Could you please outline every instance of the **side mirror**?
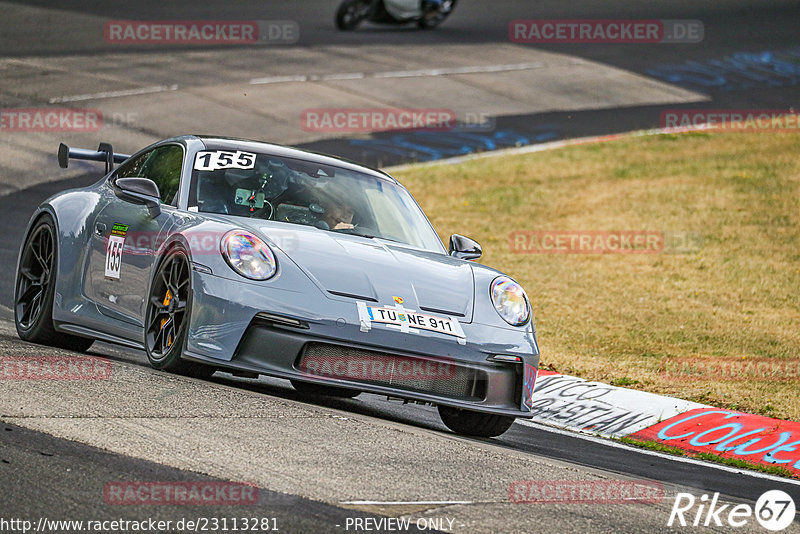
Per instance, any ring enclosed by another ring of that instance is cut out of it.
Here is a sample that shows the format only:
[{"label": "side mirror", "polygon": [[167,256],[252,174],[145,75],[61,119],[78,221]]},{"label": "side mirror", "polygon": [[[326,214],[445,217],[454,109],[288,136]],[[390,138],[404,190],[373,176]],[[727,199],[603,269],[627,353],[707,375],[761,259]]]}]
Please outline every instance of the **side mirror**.
[{"label": "side mirror", "polygon": [[480,258],[482,254],[482,249],[479,243],[467,237],[458,234],[454,234],[450,237],[449,248],[449,255],[458,258],[466,260],[472,260]]},{"label": "side mirror", "polygon": [[115,194],[122,200],[136,204],[144,205],[148,208],[150,216],[153,218],[157,217],[161,212],[160,192],[157,185],[152,180],[145,178],[120,178],[115,181]]}]

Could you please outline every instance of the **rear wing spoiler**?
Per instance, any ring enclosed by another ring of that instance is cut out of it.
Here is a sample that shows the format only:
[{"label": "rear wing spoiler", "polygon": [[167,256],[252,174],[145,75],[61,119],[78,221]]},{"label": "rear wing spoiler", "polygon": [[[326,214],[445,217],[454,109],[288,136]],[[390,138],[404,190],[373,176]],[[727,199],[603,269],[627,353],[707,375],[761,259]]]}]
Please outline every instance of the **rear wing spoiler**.
[{"label": "rear wing spoiler", "polygon": [[115,154],[110,143],[101,143],[96,151],[86,149],[72,148],[61,142],[58,149],[58,160],[60,168],[68,168],[69,159],[86,160],[104,162],[106,175],[114,168],[114,163],[121,163],[130,158],[130,155],[120,154]]}]

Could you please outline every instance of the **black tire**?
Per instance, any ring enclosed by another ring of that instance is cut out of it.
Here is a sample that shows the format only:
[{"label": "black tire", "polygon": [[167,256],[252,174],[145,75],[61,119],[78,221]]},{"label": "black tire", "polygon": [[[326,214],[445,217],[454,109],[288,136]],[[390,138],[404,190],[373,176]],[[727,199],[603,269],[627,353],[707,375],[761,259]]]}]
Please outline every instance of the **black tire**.
[{"label": "black tire", "polygon": [[187,254],[181,246],[174,244],[161,259],[155,271],[148,298],[145,326],[145,345],[148,361],[153,368],[198,378],[208,378],[216,371],[214,367],[182,359],[188,333],[188,325],[192,301],[191,272],[190,262]]},{"label": "black tire", "polygon": [[362,11],[364,2],[363,0],[344,0],[337,10],[335,20],[337,28],[342,31],[352,31],[362,22],[363,16],[359,13]]},{"label": "black tire", "polygon": [[296,391],[306,394],[342,398],[354,398],[360,394],[360,391],[346,388],[316,384],[294,380],[291,380],[291,384]]},{"label": "black tire", "polygon": [[456,6],[456,0],[453,0],[450,5],[449,9],[444,13],[425,14],[422,18],[417,21],[417,26],[422,29],[433,29],[442,24]]},{"label": "black tire", "polygon": [[445,425],[454,432],[461,435],[476,437],[496,437],[502,434],[509,429],[515,420],[515,417],[490,414],[461,409],[439,405],[438,409],[440,417]]},{"label": "black tire", "polygon": [[23,340],[39,344],[85,353],[93,343],[93,339],[66,334],[56,331],[53,323],[52,316],[58,260],[58,252],[55,223],[48,214],[39,219],[27,237],[19,262],[15,286],[14,305],[15,324],[19,337]]}]

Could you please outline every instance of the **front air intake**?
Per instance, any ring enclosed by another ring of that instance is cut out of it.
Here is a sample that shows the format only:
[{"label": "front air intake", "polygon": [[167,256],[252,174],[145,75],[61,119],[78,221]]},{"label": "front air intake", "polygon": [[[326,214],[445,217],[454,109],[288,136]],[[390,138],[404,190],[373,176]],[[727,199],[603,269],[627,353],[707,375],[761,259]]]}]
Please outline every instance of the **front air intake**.
[{"label": "front air intake", "polygon": [[445,358],[439,359],[400,355],[324,343],[312,342],[306,345],[296,366],[300,371],[309,376],[365,383],[462,400],[477,401],[485,399],[487,377],[484,372],[457,364]]}]

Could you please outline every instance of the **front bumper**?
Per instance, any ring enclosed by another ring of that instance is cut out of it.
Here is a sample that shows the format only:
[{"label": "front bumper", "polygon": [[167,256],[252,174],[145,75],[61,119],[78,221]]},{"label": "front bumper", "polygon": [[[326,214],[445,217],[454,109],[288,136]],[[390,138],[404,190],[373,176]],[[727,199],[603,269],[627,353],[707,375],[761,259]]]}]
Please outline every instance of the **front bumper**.
[{"label": "front bumper", "polygon": [[[284,378],[348,388],[410,400],[517,417],[530,417],[530,397],[539,360],[538,348],[532,328],[507,328],[471,323],[460,323],[467,341],[462,345],[452,336],[423,331],[407,333],[377,325],[365,332],[360,328],[357,301],[351,298],[310,295],[304,292],[271,288],[245,283],[238,283],[208,274],[195,272],[193,281],[194,293],[188,341],[184,357],[216,366]],[[490,361],[496,355],[517,357],[520,362]],[[236,296],[231,295],[231,286],[237,287]]]}]

